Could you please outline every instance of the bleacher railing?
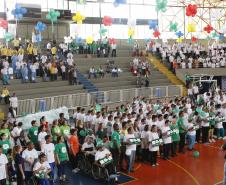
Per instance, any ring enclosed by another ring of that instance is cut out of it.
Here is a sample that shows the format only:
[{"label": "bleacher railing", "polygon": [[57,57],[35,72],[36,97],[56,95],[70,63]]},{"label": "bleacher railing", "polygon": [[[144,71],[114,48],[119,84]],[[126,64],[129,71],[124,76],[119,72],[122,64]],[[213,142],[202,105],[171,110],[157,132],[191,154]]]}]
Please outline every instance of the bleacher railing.
[{"label": "bleacher railing", "polygon": [[65,106],[69,108],[74,108],[79,106],[84,107],[90,106],[96,103],[106,104],[110,104],[122,102],[132,101],[134,97],[141,96],[147,97],[151,99],[160,98],[172,97],[177,96],[182,96],[182,85],[172,85],[170,86],[163,86],[149,87],[139,88],[125,89],[117,90],[101,91],[89,93],[72,94],[40,98],[21,100],[18,101],[18,116],[22,116],[28,114],[39,112],[47,111],[52,109],[56,109]]}]

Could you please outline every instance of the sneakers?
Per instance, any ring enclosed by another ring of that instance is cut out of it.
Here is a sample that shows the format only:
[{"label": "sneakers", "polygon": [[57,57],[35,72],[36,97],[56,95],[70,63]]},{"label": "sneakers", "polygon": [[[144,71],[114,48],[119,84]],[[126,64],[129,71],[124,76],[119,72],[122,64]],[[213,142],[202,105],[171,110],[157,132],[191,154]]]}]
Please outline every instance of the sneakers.
[{"label": "sneakers", "polygon": [[76,169],[72,170],[73,173],[77,173],[81,170],[78,168],[74,168]]},{"label": "sneakers", "polygon": [[155,167],[157,165],[153,164],[152,167]]}]

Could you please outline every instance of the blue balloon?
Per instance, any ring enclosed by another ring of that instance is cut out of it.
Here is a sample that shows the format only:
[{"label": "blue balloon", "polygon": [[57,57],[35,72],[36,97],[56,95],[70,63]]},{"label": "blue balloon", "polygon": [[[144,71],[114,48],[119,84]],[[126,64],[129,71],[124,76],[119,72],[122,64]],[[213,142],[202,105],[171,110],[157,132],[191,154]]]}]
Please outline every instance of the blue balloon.
[{"label": "blue balloon", "polygon": [[179,38],[183,36],[184,35],[181,31],[177,31],[179,32],[176,32],[176,36]]},{"label": "blue balloon", "polygon": [[41,34],[37,34],[39,35],[36,35],[36,40],[37,42],[41,42],[42,40],[42,38]]},{"label": "blue balloon", "polygon": [[115,0],[113,4],[114,4],[115,7],[117,7],[121,4],[126,4],[128,2],[125,0]]},{"label": "blue balloon", "polygon": [[158,20],[150,20],[149,23],[149,29],[151,29],[156,30],[158,26]]},{"label": "blue balloon", "polygon": [[224,40],[225,36],[224,38],[224,34],[218,34],[218,39],[220,40]]},{"label": "blue balloon", "polygon": [[46,28],[46,24],[43,23],[39,21],[39,23],[38,21],[35,27],[35,30],[41,32],[43,32]]},{"label": "blue balloon", "polygon": [[15,7],[16,8],[12,10],[11,14],[15,16],[14,17],[18,20],[22,19],[23,17],[23,15],[27,13],[27,9],[22,7],[20,6],[22,5],[16,4]]},{"label": "blue balloon", "polygon": [[83,44],[83,39],[81,37],[77,37],[75,40],[75,43],[78,44]]}]

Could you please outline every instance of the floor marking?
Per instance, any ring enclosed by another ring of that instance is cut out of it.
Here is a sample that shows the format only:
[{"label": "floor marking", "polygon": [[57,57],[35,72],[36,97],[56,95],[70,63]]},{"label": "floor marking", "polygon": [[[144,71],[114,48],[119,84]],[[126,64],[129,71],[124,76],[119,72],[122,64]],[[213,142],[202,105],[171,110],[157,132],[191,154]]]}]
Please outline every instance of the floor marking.
[{"label": "floor marking", "polygon": [[204,145],[204,146],[213,148],[217,149],[222,150],[221,147],[214,146],[210,145]]},{"label": "floor marking", "polygon": [[190,176],[195,183],[196,185],[200,185],[200,184],[194,176],[188,171],[184,168],[173,161],[171,160],[167,160],[174,165],[182,170],[188,175]]},{"label": "floor marking", "polygon": [[122,172],[119,172],[122,174],[129,177],[133,178],[134,179],[128,182],[123,183],[119,183],[119,185],[123,185],[131,183],[138,180],[138,179],[132,176]]},{"label": "floor marking", "polygon": [[135,171],[137,171],[142,165],[140,162],[138,165],[134,170]]},{"label": "floor marking", "polygon": [[222,185],[223,181],[221,181],[215,184],[213,185]]}]

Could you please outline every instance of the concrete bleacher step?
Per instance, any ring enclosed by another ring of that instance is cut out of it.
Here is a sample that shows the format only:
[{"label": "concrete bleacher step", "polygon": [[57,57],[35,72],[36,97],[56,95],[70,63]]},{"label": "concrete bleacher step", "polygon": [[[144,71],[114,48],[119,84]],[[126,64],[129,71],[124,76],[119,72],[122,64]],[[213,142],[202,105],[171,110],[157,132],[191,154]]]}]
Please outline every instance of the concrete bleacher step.
[{"label": "concrete bleacher step", "polygon": [[75,57],[74,59],[76,64],[82,64],[96,62],[103,63],[108,61],[109,60],[114,60],[115,62],[120,61],[129,62],[127,61],[132,61],[133,58],[131,57],[126,56],[128,57],[115,57],[111,58],[113,57],[105,58],[77,58]]},{"label": "concrete bleacher step", "polygon": [[26,95],[19,96],[17,97],[21,100],[29,99],[38,98],[50,97],[64,95],[74,94],[85,93],[85,91],[83,90],[71,90],[73,91],[58,92],[42,93],[38,94],[34,94]]},{"label": "concrete bleacher step", "polygon": [[64,94],[64,92],[76,90],[82,90],[83,88],[83,86],[79,85],[77,86],[79,87],[75,86],[70,85],[72,86],[67,85],[67,86],[52,87],[40,88],[30,89],[26,89],[26,91],[24,90],[18,90],[14,91],[17,95],[18,96],[27,95],[34,94],[45,93],[58,92],[62,92],[60,93]]},{"label": "concrete bleacher step", "polygon": [[21,90],[26,88],[27,89],[43,88],[50,87],[57,87],[69,85],[68,81],[56,81],[52,82],[47,82],[31,83],[27,83],[21,84],[23,83],[10,85],[8,87],[10,91],[15,90]]}]

